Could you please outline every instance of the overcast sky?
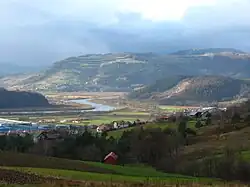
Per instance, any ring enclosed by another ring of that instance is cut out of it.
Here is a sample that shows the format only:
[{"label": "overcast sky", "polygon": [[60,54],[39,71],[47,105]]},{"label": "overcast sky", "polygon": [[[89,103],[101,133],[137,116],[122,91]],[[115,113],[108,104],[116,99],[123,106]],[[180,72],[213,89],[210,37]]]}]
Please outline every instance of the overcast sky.
[{"label": "overcast sky", "polygon": [[86,53],[100,53],[125,51],[142,52],[150,51],[157,52],[168,52],[176,50],[197,47],[232,47],[244,50],[250,52],[250,0],[142,0],[0,0],[0,63],[33,64],[50,64],[55,61],[70,56],[78,55]]}]

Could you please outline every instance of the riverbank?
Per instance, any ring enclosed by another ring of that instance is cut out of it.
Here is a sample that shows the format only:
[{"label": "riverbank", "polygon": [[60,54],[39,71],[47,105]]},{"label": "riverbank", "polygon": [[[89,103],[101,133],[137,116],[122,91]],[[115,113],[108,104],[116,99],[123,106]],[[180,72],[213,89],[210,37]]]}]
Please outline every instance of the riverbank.
[{"label": "riverbank", "polygon": [[123,92],[62,92],[58,93],[45,93],[43,94],[47,96],[46,97],[57,100],[67,100],[84,99],[91,99],[104,98],[108,99],[109,98],[115,98],[124,97],[125,93]]},{"label": "riverbank", "polygon": [[57,111],[74,110],[91,110],[95,108],[90,105],[82,105],[75,103],[74,105],[72,102],[72,105],[51,105],[51,107],[33,107],[17,108],[12,108],[0,109],[0,113],[3,112],[18,112],[25,111],[30,112],[53,111]]},{"label": "riverbank", "polygon": [[[108,112],[113,111],[119,109],[117,108],[112,106],[101,104],[95,103],[93,102],[89,99],[77,99],[75,100],[70,100],[65,102],[68,103],[72,103],[80,107],[74,107],[70,105],[56,105],[52,108],[31,108],[23,109],[25,108],[20,109],[16,109],[0,110],[0,115],[34,115],[34,114],[38,115],[55,114],[66,115],[79,114],[87,112]],[[88,106],[88,108],[82,108],[79,106]]]}]

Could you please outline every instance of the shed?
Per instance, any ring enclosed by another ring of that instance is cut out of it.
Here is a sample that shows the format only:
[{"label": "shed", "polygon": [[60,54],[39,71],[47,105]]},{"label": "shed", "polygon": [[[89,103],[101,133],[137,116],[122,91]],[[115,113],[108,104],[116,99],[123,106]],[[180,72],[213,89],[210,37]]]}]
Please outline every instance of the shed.
[{"label": "shed", "polygon": [[104,163],[109,164],[116,165],[118,157],[114,152],[110,152],[104,159]]}]

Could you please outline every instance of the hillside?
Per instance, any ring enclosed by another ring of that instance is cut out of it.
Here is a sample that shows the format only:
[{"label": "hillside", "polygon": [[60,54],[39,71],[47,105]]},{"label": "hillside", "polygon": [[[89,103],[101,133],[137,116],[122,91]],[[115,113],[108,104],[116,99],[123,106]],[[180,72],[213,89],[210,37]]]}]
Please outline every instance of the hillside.
[{"label": "hillside", "polygon": [[129,98],[136,99],[146,99],[150,98],[153,94],[163,92],[170,89],[175,86],[182,80],[188,77],[186,76],[169,76],[163,79],[158,80],[153,84],[139,88],[134,90],[129,94]]},{"label": "hillside", "polygon": [[210,53],[221,53],[226,52],[238,54],[242,54],[240,55],[247,54],[239,50],[230,48],[208,48],[206,49],[194,49],[182,50],[172,53],[172,55],[200,55]]},{"label": "hillside", "polygon": [[34,93],[21,91],[9,91],[2,88],[0,88],[0,109],[13,108],[33,107],[43,107],[50,106],[48,100],[42,95],[38,93]]},{"label": "hillside", "polygon": [[237,78],[250,78],[250,55],[236,50],[228,49],[202,49],[191,52],[189,50],[166,55],[155,54],[153,53],[120,53],[98,54],[92,54],[75,57],[71,57],[55,63],[45,71],[39,73],[4,77],[0,79],[0,83],[4,85],[7,88],[15,88],[28,90],[47,91],[130,91],[134,88],[151,84],[158,80],[166,77],[167,76],[176,76],[183,75],[188,76],[211,75],[219,75]]},{"label": "hillside", "polygon": [[[220,76],[198,76],[196,77],[188,77],[190,78],[179,77],[179,79],[175,78],[169,79],[171,78],[163,79],[158,81],[154,84],[138,90],[132,92],[129,95],[130,98],[142,99],[152,99],[157,101],[161,104],[185,104],[183,105],[219,101],[226,101],[234,99],[243,98],[249,97],[250,91],[250,82],[247,80],[243,80]],[[155,89],[158,88],[158,90]]]}]

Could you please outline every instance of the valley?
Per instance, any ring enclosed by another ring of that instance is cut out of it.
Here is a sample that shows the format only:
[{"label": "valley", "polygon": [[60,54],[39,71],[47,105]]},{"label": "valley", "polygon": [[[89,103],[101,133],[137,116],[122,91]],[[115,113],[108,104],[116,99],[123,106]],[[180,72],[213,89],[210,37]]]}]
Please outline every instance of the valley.
[{"label": "valley", "polygon": [[[249,182],[248,172],[250,167],[249,163],[249,118],[250,70],[250,56],[243,52],[230,49],[204,49],[180,51],[172,54],[162,55],[150,53],[125,53],[93,54],[76,57],[71,57],[55,63],[46,70],[39,73],[13,75],[2,77],[0,81],[7,88],[2,90],[3,95],[0,101],[0,181],[4,183],[31,185],[38,184],[49,186],[106,186],[166,186],[172,185],[181,186],[242,185]],[[106,157],[115,153],[117,159],[107,162]]]},{"label": "valley", "polygon": [[0,187],[250,187],[250,0],[144,0],[0,0]]}]

